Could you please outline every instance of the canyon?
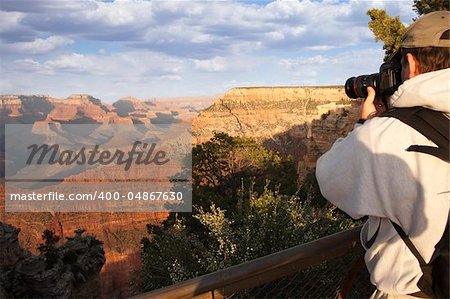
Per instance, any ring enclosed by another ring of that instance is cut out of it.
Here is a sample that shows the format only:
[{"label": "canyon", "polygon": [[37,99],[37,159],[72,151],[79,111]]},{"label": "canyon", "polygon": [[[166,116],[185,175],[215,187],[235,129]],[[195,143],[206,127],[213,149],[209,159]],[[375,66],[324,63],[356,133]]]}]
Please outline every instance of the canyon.
[{"label": "canyon", "polygon": [[222,96],[217,98],[213,105],[202,111],[192,122],[193,143],[203,142],[210,139],[217,132],[225,132],[232,136],[252,137],[261,141],[267,148],[275,150],[285,156],[291,156],[296,162],[300,181],[306,172],[314,168],[318,157],[328,150],[336,139],[345,135],[352,129],[354,124],[359,119],[360,102],[351,100],[345,95],[343,86],[322,86],[318,87],[257,87],[233,88]]},{"label": "canyon", "polygon": [[[346,134],[351,130],[359,115],[359,102],[351,101],[346,97],[342,86],[328,86],[324,87],[252,87],[234,88],[222,95],[214,97],[151,99],[138,99],[131,97],[124,97],[111,105],[89,95],[73,95],[65,99],[59,99],[44,95],[8,95],[0,96],[0,125],[14,123],[37,124],[148,124],[181,123],[192,124],[192,144],[209,140],[217,132],[225,132],[232,136],[252,137],[260,141],[268,148],[279,151],[283,155],[293,157],[297,164],[299,179],[314,167],[318,157],[328,149],[336,139]],[[0,221],[5,222],[21,229],[19,238],[21,246],[35,253],[36,246],[41,243],[42,232],[46,229],[52,229],[58,236],[67,237],[75,230],[81,227],[104,242],[106,263],[101,272],[102,294],[104,298],[121,298],[131,295],[139,283],[140,247],[140,240],[147,235],[146,224],[160,224],[167,216],[167,212],[129,213],[4,213],[4,192],[0,189]]]}]

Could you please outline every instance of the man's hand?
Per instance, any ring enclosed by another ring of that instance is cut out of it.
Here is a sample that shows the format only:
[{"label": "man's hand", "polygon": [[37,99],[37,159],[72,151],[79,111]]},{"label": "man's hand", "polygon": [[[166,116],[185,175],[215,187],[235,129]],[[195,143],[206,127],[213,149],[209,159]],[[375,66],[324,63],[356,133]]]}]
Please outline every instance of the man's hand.
[{"label": "man's hand", "polygon": [[368,95],[364,102],[362,106],[361,115],[361,119],[365,120],[376,115],[377,113],[375,98],[376,100],[376,93],[374,89],[369,86],[367,87]]}]

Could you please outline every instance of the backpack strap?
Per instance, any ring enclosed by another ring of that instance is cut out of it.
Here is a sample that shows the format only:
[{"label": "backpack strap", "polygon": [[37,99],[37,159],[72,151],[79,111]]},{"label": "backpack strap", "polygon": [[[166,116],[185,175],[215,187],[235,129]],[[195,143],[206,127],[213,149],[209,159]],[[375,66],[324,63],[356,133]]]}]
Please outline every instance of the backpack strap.
[{"label": "backpack strap", "polygon": [[371,248],[374,243],[379,233],[380,228],[381,224],[381,219],[380,217],[377,229],[371,238],[364,244],[366,248]]},{"label": "backpack strap", "polygon": [[418,261],[420,265],[423,274],[419,280],[417,286],[419,287],[420,291],[409,295],[416,297],[425,298],[438,298],[435,291],[434,286],[434,279],[433,266],[434,262],[441,252],[445,244],[445,241],[448,241],[448,223],[446,229],[443,235],[438,243],[436,244],[434,253],[429,263],[426,263],[421,255],[413,244],[408,236],[400,226],[391,220],[390,220],[394,228],[400,236],[405,244]]},{"label": "backpack strap", "polygon": [[418,260],[421,267],[428,265],[418,251],[402,228],[397,224],[391,220],[390,220],[394,228],[400,236],[406,245],[416,258]]},{"label": "backpack strap", "polygon": [[436,144],[438,147],[421,145],[412,145],[405,150],[429,154],[439,158],[450,163],[449,134],[450,136],[450,119],[441,112],[422,107],[412,107],[410,108],[394,108],[386,111],[379,116],[382,117],[393,117],[399,120],[413,128]]}]

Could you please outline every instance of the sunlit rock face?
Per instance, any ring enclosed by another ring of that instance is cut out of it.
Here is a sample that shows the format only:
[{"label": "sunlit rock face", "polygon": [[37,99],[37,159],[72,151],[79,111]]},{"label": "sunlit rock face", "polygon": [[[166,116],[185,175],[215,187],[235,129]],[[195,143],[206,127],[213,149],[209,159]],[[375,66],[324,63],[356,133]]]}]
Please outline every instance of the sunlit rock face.
[{"label": "sunlit rock face", "polygon": [[359,103],[348,99],[342,86],[332,86],[328,87],[261,87],[233,88],[222,96],[217,98],[212,106],[202,111],[198,117],[192,122],[194,142],[203,142],[208,140],[217,132],[225,132],[232,136],[251,137],[261,140],[267,147],[276,150],[286,156],[291,155],[298,164],[298,169],[301,173],[313,168],[318,157],[327,150],[337,138],[346,135],[352,128],[359,116]]},{"label": "sunlit rock face", "polygon": [[212,106],[204,110],[193,122],[193,128],[194,134],[198,141],[203,141],[212,137],[214,131],[222,131],[234,136],[265,137],[269,137],[283,132],[294,126],[310,121],[318,116],[318,106],[323,104],[344,102],[347,98],[344,93],[343,87],[256,87],[252,88],[233,88],[217,99]]}]

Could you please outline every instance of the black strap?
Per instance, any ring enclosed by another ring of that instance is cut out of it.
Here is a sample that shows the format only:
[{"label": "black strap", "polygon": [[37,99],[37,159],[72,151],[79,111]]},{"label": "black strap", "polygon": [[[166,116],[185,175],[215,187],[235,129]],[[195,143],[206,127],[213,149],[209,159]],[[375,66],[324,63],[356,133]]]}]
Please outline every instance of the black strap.
[{"label": "black strap", "polygon": [[374,243],[379,232],[381,224],[381,217],[379,220],[378,227],[373,236],[365,243],[365,247],[368,248],[370,248]]},{"label": "black strap", "polygon": [[358,120],[357,123],[362,124],[364,124],[366,120],[367,119],[362,119],[362,118]]},{"label": "black strap", "polygon": [[414,151],[429,154],[437,157],[447,162],[450,162],[449,136],[450,134],[450,119],[441,112],[421,107],[413,107],[409,108],[396,108],[386,111],[379,116],[382,117],[393,117],[403,122],[413,128],[436,144],[438,147],[419,145],[413,145],[408,148],[407,151]]},{"label": "black strap", "polygon": [[[408,236],[400,226],[391,220],[390,221],[394,228],[400,236],[404,242],[419,262],[420,265],[423,266],[427,265],[427,264],[411,241]],[[373,245],[377,236],[379,232],[381,223],[381,218],[377,229],[373,236],[365,243],[365,247],[369,248]]]},{"label": "black strap", "polygon": [[390,220],[393,226],[402,239],[409,249],[413,254],[419,262],[420,266],[426,266],[427,264],[409,238],[402,228],[397,224],[391,220]]},{"label": "black strap", "polygon": [[414,294],[408,294],[415,297],[426,298],[442,298],[437,296],[434,288],[434,277],[433,262],[441,252],[445,243],[445,238],[448,242],[448,226],[446,229],[443,236],[436,246],[435,251],[429,263],[427,264],[402,228],[397,224],[391,221],[391,223],[406,245],[413,254],[418,261],[420,265],[423,274],[419,280],[417,285],[421,291]]}]

